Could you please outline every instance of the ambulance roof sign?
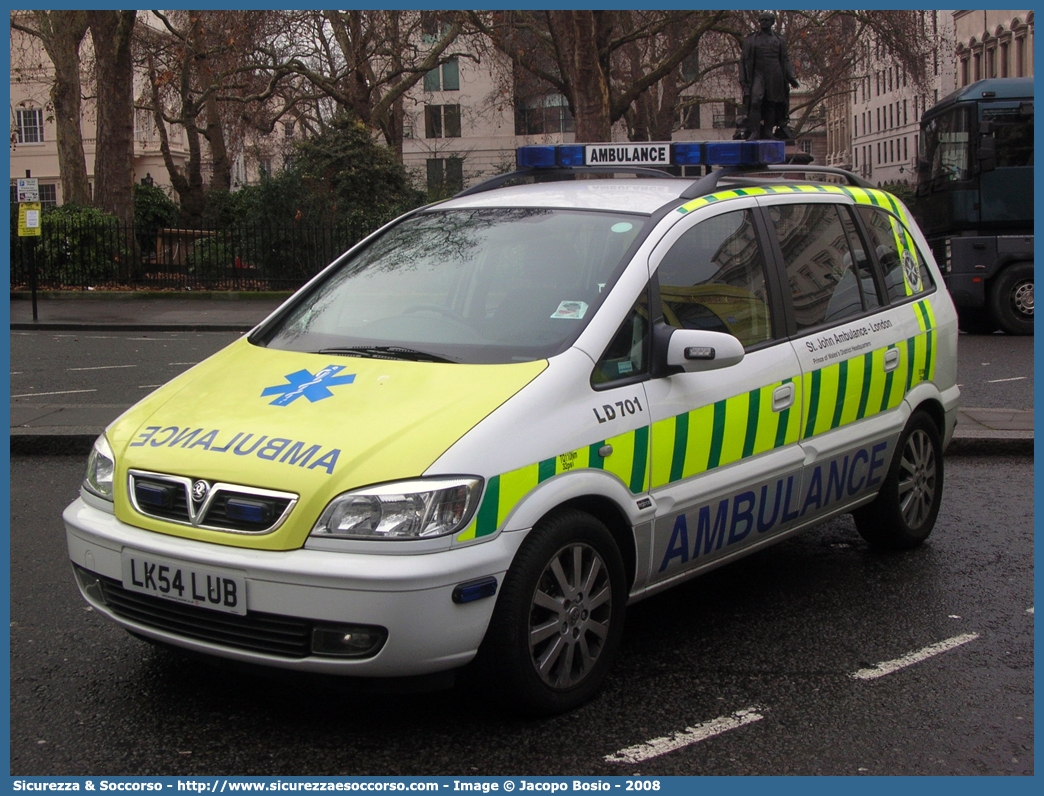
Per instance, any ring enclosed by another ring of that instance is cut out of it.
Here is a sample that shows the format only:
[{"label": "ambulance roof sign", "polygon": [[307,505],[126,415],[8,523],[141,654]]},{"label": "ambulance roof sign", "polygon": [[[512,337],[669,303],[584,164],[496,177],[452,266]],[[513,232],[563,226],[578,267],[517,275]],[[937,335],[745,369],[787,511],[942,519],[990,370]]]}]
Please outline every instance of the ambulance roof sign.
[{"label": "ambulance roof sign", "polygon": [[17,200],[19,203],[28,202],[39,202],[39,182],[37,178],[19,178],[17,181]]}]

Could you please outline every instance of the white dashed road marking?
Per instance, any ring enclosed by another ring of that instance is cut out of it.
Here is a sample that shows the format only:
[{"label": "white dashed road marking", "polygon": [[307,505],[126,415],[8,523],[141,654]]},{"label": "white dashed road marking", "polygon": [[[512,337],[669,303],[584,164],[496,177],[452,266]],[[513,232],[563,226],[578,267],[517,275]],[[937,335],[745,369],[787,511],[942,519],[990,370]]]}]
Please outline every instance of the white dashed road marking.
[{"label": "white dashed road marking", "polygon": [[856,679],[867,680],[879,678],[965,644],[978,638],[979,634],[973,633],[958,636],[929,646],[919,651],[914,652],[897,659],[880,663],[873,667],[859,670],[850,676]]},{"label": "white dashed road marking", "polygon": [[722,717],[687,729],[667,737],[659,738],[621,750],[603,758],[607,762],[636,764],[699,742],[737,728],[763,719],[755,707],[736,712],[730,716]]},{"label": "white dashed road marking", "polygon": [[97,366],[92,367],[74,368],[68,368],[69,371],[90,371],[108,369],[134,368],[138,365],[131,364],[127,365]]},{"label": "white dashed road marking", "polygon": [[81,390],[76,390],[52,392],[32,393],[26,394],[12,395],[11,398],[34,397],[53,395],[61,395],[77,393],[83,393],[96,392],[96,389],[85,389]]},{"label": "white dashed road marking", "polygon": [[993,380],[987,380],[986,383],[996,383],[1009,382],[1021,380],[1024,380],[1028,377],[1012,377],[1014,378],[1009,378]]}]

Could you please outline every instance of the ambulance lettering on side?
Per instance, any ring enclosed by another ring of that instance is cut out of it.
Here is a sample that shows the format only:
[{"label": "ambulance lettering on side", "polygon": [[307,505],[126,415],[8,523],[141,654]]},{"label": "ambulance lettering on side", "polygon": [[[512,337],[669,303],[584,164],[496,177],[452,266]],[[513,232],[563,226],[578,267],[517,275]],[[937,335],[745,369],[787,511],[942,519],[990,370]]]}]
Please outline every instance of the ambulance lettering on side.
[{"label": "ambulance lettering on side", "polygon": [[[436,674],[474,662],[509,707],[542,715],[569,710],[596,695],[620,646],[626,605],[844,513],[853,513],[859,534],[872,546],[904,550],[925,542],[942,504],[943,452],[957,418],[956,315],[924,240],[901,201],[839,170],[786,166],[779,141],[571,145],[522,148],[518,170],[401,217],[348,251],[248,335],[150,395],[109,426],[93,447],[80,496],[64,513],[68,551],[82,595],[96,610],[135,634],[198,653],[292,670],[381,677]],[[583,169],[611,167],[627,180],[573,180]],[[663,174],[693,166],[714,168],[697,181]]]}]

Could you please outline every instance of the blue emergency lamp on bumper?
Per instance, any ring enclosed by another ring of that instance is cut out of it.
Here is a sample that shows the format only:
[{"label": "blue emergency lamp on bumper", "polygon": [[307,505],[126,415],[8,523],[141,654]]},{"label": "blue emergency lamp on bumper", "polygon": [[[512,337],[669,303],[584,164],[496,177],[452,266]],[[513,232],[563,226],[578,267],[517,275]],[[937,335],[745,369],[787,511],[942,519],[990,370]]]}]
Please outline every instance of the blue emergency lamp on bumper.
[{"label": "blue emergency lamp on bumper", "polygon": [[516,157],[518,167],[531,169],[554,168],[575,168],[591,166],[631,166],[654,167],[696,165],[719,166],[735,166],[784,163],[785,144],[781,141],[721,141],[702,142],[661,142],[578,144],[525,146],[517,148]]}]

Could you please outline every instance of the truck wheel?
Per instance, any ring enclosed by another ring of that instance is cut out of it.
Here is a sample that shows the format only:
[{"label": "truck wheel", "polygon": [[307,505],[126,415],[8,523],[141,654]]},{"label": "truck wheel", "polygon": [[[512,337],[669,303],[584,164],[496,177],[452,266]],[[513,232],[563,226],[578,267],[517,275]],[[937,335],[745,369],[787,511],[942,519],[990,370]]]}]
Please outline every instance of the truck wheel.
[{"label": "truck wheel", "polygon": [[919,411],[912,415],[899,439],[898,448],[881,489],[875,501],[853,512],[859,534],[872,546],[884,549],[899,550],[911,549],[920,545],[931,534],[940,508],[944,477],[941,438],[935,423],[927,413]]},{"label": "truck wheel", "polygon": [[581,511],[563,510],[544,519],[535,526],[519,550],[503,584],[478,660],[487,683],[513,709],[532,715],[550,715],[575,708],[590,699],[600,687],[609,670],[622,637],[625,602],[627,596],[622,558],[612,536],[602,522]]},{"label": "truck wheel", "polygon": [[1005,269],[995,280],[990,290],[989,299],[992,316],[1004,331],[1013,335],[1033,335],[1034,288],[1033,263],[1017,263]]}]

